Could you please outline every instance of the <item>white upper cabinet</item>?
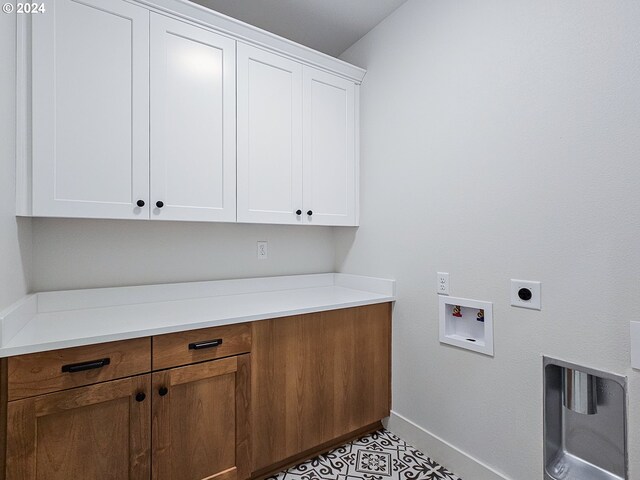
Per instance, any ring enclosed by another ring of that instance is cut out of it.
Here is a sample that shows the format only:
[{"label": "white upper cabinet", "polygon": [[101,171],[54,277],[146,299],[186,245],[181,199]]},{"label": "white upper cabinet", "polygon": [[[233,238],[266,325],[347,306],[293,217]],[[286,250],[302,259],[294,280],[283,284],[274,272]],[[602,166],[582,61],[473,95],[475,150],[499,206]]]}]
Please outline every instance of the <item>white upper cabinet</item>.
[{"label": "white upper cabinet", "polygon": [[303,75],[304,117],[303,123],[304,139],[303,167],[304,179],[303,183],[305,218],[308,223],[319,225],[357,225],[357,198],[356,123],[356,88],[353,82],[313,68],[305,66]]},{"label": "white upper cabinet", "polygon": [[238,222],[334,225],[357,225],[356,90],[354,82],[259,49],[238,43]]},{"label": "white upper cabinet", "polygon": [[151,218],[169,220],[218,221],[236,221],[236,169],[235,165],[236,145],[235,122],[236,99],[235,84],[235,40],[172,18],[151,13]]},{"label": "white upper cabinet", "polygon": [[266,223],[300,225],[358,225],[358,85],[365,74],[363,70],[183,0],[58,0],[48,3],[46,14],[17,16],[17,85],[16,214],[28,216]]},{"label": "white upper cabinet", "polygon": [[303,200],[302,195],[302,64],[258,48],[239,43],[237,52],[238,92],[237,126],[238,130],[238,152],[237,161],[238,183],[238,203],[237,218],[239,222],[248,222],[290,224],[302,223]]},{"label": "white upper cabinet", "polygon": [[[32,60],[32,134],[33,216],[119,218],[148,218],[149,160],[149,61],[149,11],[121,0],[57,0],[47,3],[47,14],[33,15]],[[138,199],[145,200],[145,205],[141,208],[136,205]]]}]

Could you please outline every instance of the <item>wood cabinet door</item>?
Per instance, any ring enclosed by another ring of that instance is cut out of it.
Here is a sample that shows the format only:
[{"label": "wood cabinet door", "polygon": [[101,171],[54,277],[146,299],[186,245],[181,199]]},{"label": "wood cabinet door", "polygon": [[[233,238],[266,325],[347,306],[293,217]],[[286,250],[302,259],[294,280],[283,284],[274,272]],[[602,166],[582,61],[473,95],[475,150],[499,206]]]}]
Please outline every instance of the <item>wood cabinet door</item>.
[{"label": "wood cabinet door", "polygon": [[304,114],[303,127],[303,169],[304,219],[306,223],[320,225],[356,225],[357,188],[356,127],[356,88],[354,82],[304,65],[303,92],[303,110]]},{"label": "wood cabinet door", "polygon": [[249,355],[236,356],[153,373],[153,431],[152,436],[153,480],[243,480],[249,477],[250,471],[249,428],[249,380],[250,364]]},{"label": "wood cabinet door", "polygon": [[133,377],[10,402],[8,406],[6,479],[15,480],[61,480],[80,479],[103,480],[148,480],[150,476],[150,423],[151,415],[150,374]]},{"label": "wood cabinet door", "polygon": [[151,78],[151,219],[164,220],[220,221],[236,221],[236,147],[235,40],[175,19],[151,13]]},{"label": "wood cabinet door", "polygon": [[[149,165],[149,12],[145,9],[122,0],[57,0],[47,4],[47,13],[32,16],[32,75],[33,215],[40,216],[148,219]],[[146,202],[141,208],[137,204],[138,199]]]},{"label": "wood cabinet door", "polygon": [[253,472],[263,473],[267,467],[378,422],[390,413],[390,366],[391,306],[389,303],[254,322],[252,338],[252,428]]},{"label": "wood cabinet door", "polygon": [[249,45],[238,43],[237,58],[238,90],[238,198],[237,213],[239,222],[298,224],[303,222],[302,183],[302,64]]}]

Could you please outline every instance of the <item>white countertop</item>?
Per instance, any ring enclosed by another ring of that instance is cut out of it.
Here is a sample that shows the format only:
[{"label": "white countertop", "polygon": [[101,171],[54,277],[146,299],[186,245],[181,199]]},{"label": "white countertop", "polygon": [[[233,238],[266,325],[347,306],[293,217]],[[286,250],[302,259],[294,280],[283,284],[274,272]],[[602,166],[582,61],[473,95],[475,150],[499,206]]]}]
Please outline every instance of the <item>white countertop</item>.
[{"label": "white countertop", "polygon": [[387,302],[395,300],[395,281],[354,275],[329,273],[321,274],[127,287],[36,293],[26,297],[0,313],[0,357],[127,339],[208,327]]}]

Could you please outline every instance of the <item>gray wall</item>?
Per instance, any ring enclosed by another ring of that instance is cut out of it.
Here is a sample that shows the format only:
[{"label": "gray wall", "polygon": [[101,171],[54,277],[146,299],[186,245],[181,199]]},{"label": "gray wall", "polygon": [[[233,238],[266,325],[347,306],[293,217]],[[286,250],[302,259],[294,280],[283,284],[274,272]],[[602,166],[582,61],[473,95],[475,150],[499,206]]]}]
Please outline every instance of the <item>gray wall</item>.
[{"label": "gray wall", "polygon": [[15,219],[15,113],[16,38],[15,16],[0,13],[0,310],[17,300],[29,290],[28,282],[31,259],[31,219]]},{"label": "gray wall", "polygon": [[[33,287],[35,291],[160,283],[322,272],[334,271],[334,258],[333,231],[331,227],[296,227],[178,222],[120,221],[73,219],[40,219],[33,219]],[[268,240],[268,259],[257,260],[255,243],[259,240]]]},{"label": "gray wall", "polygon": [[[630,376],[630,443],[632,478],[640,478],[640,372],[630,369],[628,321],[640,318],[637,290],[640,285],[640,53],[640,1],[609,1],[410,0],[345,53],[342,58],[368,69],[361,91],[361,229],[336,232],[338,271],[397,278],[398,298],[394,316],[393,409],[432,433],[515,480],[542,479],[542,353]],[[494,302],[495,358],[438,344],[436,271],[451,273],[451,295]],[[542,312],[509,307],[509,278],[542,280]]]}]

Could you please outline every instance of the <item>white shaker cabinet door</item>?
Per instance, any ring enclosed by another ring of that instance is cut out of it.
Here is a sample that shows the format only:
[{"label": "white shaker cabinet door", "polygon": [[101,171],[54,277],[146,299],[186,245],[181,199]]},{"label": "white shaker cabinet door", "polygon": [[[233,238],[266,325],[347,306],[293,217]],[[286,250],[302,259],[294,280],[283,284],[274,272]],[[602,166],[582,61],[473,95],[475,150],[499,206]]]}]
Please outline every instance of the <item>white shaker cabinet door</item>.
[{"label": "white shaker cabinet door", "polygon": [[151,13],[151,20],[151,202],[151,219],[234,222],[236,218],[235,115],[235,40],[189,24],[157,14]]},{"label": "white shaker cabinet door", "polygon": [[298,224],[303,222],[302,183],[302,64],[251,46],[239,43],[237,52],[238,96],[237,124],[238,128],[238,156],[237,161],[238,183],[238,200],[237,213],[239,222]]},{"label": "white shaker cabinet door", "polygon": [[148,218],[149,160],[148,140],[149,118],[148,57],[149,11],[121,0],[57,0],[48,3],[46,14],[32,15],[32,76],[33,216],[115,218]]},{"label": "white shaker cabinet door", "polygon": [[350,81],[305,65],[303,89],[304,102],[303,139],[303,165],[304,219],[306,223],[320,225],[356,225],[357,187],[356,168],[356,117],[355,84]]}]

